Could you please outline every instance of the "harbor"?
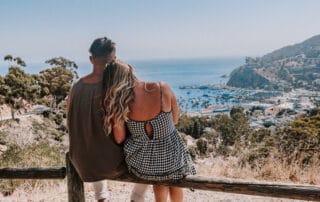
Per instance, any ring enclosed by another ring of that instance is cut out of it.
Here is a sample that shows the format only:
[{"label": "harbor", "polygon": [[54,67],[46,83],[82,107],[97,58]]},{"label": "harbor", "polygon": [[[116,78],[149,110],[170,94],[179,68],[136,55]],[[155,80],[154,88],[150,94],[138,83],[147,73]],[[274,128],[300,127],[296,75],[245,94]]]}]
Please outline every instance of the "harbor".
[{"label": "harbor", "polygon": [[249,90],[239,89],[222,85],[195,86],[184,86],[180,87],[181,92],[185,92],[178,99],[180,110],[191,116],[206,116],[213,117],[218,114],[229,114],[233,107],[242,107],[250,122],[250,126],[257,128],[275,126],[279,126],[294,120],[297,116],[301,116],[320,104],[320,93],[316,91],[312,91],[303,89],[296,89],[289,92],[258,90]]}]

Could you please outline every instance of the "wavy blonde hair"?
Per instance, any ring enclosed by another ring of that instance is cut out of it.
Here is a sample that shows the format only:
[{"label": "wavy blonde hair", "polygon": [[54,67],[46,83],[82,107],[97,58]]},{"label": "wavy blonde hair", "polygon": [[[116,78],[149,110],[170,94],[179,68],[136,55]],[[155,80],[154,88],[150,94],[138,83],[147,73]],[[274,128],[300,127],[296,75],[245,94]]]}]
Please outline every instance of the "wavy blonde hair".
[{"label": "wavy blonde hair", "polygon": [[133,89],[135,82],[137,79],[133,73],[131,67],[124,63],[119,61],[108,64],[108,65],[104,71],[103,76],[103,91],[102,100],[103,108],[105,113],[104,120],[104,129],[107,134],[111,134],[113,126],[121,121],[128,121],[128,115],[130,111],[129,107],[129,103],[134,99],[134,94]]}]

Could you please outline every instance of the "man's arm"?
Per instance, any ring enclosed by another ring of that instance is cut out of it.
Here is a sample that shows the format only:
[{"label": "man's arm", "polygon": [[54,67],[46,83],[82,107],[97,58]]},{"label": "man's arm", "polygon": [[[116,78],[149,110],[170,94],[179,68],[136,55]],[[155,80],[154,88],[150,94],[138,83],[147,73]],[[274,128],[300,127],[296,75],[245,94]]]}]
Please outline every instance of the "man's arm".
[{"label": "man's arm", "polygon": [[69,115],[68,117],[69,113],[71,98],[70,99],[71,96],[71,89],[68,95],[67,94],[66,103],[66,124],[68,129],[69,127],[69,118],[68,120]]}]

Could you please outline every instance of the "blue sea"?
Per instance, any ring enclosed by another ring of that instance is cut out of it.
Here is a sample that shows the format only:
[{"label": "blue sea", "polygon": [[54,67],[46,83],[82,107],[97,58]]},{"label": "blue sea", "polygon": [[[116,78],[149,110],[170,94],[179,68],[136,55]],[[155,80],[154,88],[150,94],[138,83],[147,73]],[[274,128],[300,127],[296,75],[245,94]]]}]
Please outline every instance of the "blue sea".
[{"label": "blue sea", "polygon": [[199,89],[185,88],[181,89],[181,87],[198,85],[198,86],[210,84],[226,84],[229,78],[230,73],[236,68],[243,64],[243,58],[226,58],[224,59],[200,59],[178,60],[141,61],[132,61],[131,63],[135,70],[136,74],[141,80],[152,81],[165,81],[171,86],[179,102],[180,108],[186,111],[198,111],[204,108],[212,105],[229,106],[236,104],[230,99],[223,99],[223,96],[228,96],[235,93],[225,89]]},{"label": "blue sea", "polygon": [[[226,103],[216,98],[225,95],[223,94],[228,94],[227,90],[192,89],[180,89],[179,87],[196,85],[217,84],[224,84],[228,81],[228,77],[233,70],[244,63],[244,58],[221,58],[217,59],[182,59],[152,60],[126,61],[132,65],[137,76],[140,80],[151,81],[165,81],[171,86],[177,97],[180,103],[184,105],[182,108],[187,111],[197,111],[204,107],[203,103],[206,103],[206,106],[211,105],[227,105],[233,103]],[[38,73],[43,69],[48,68],[47,64],[30,64],[25,69],[26,72],[31,73]],[[79,68],[78,72],[81,77],[89,73],[92,69],[91,65],[88,61],[87,63],[78,63]],[[3,75],[7,72],[2,68],[0,74]]]}]

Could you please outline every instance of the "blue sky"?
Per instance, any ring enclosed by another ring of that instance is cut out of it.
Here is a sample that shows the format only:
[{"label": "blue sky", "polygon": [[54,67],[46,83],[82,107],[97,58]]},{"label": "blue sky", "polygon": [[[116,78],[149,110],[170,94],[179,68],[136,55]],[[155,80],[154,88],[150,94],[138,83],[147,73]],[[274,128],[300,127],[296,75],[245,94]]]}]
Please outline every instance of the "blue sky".
[{"label": "blue sky", "polygon": [[[56,56],[64,56],[78,62],[87,61],[88,55],[88,48],[94,39],[101,36],[111,37],[117,44],[119,57],[123,59],[196,58],[246,56],[259,56],[281,47],[302,41],[314,35],[320,34],[320,27],[318,21],[320,17],[320,1],[316,0],[182,0],[89,0],[27,0],[2,0],[0,6],[0,54],[1,58],[7,53],[24,58],[27,63],[38,63],[43,62],[47,59]],[[0,65],[5,63],[1,60]]]}]

